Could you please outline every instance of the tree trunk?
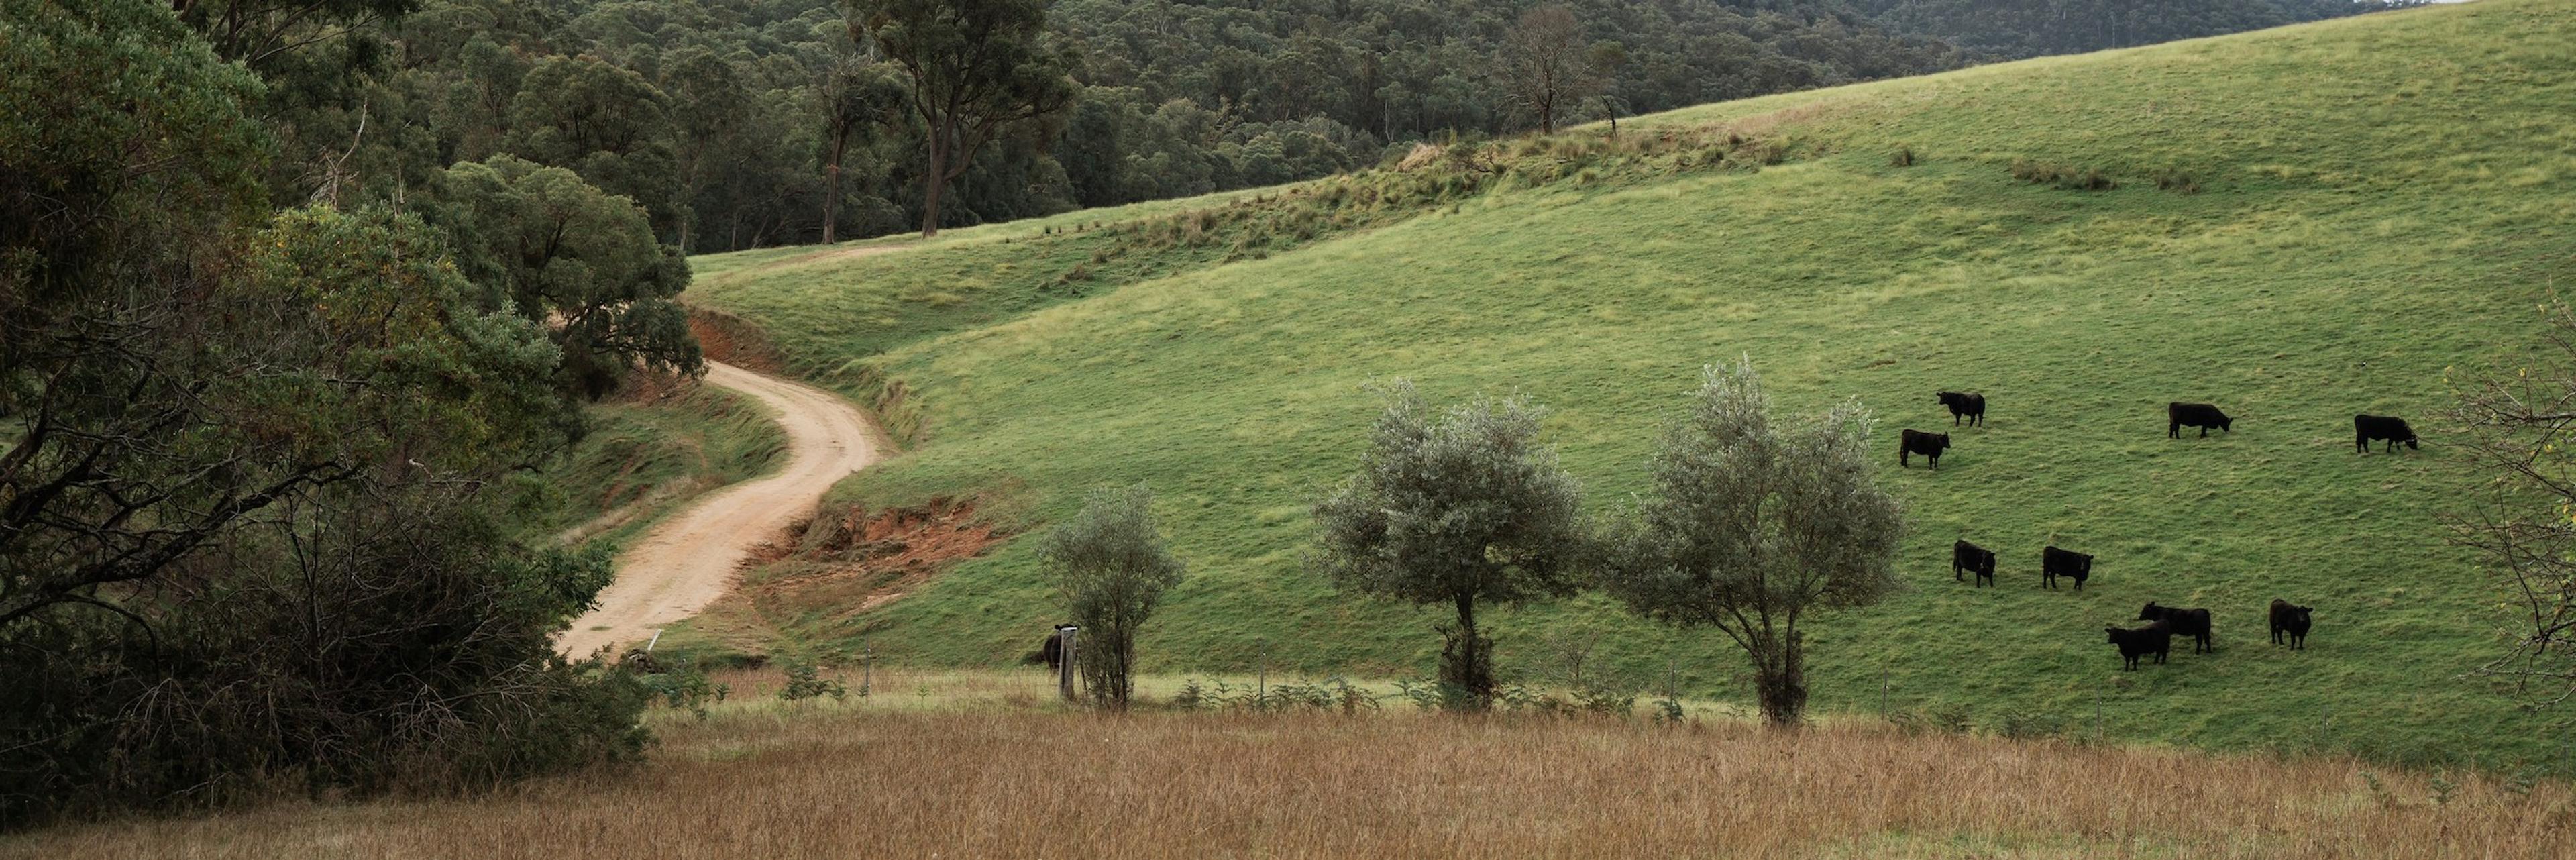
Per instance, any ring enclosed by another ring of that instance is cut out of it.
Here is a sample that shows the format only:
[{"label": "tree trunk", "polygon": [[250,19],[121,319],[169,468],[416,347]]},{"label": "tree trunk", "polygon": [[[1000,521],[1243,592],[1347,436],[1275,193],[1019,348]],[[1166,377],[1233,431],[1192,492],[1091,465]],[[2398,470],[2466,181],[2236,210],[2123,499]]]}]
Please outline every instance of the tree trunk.
[{"label": "tree trunk", "polygon": [[1794,728],[1801,723],[1808,693],[1804,677],[1802,636],[1793,630],[1783,637],[1774,634],[1766,637],[1761,653],[1754,654],[1756,672],[1755,683],[1759,706],[1767,723],[1778,728]]},{"label": "tree trunk", "polygon": [[928,144],[928,167],[926,173],[926,183],[922,235],[924,239],[935,237],[938,231],[940,198],[947,179],[946,174],[947,142],[943,133],[934,126]]},{"label": "tree trunk", "polygon": [[1476,626],[1473,594],[1462,594],[1455,598],[1457,620],[1456,627],[1443,631],[1446,639],[1442,657],[1441,681],[1446,693],[1455,696],[1452,706],[1470,710],[1482,710],[1492,699],[1495,687],[1490,659],[1491,642],[1479,635]]},{"label": "tree trunk", "polygon": [[827,165],[827,177],[828,189],[822,228],[822,242],[827,245],[836,243],[836,222],[837,206],[841,198],[840,155],[837,150],[831,163]]}]

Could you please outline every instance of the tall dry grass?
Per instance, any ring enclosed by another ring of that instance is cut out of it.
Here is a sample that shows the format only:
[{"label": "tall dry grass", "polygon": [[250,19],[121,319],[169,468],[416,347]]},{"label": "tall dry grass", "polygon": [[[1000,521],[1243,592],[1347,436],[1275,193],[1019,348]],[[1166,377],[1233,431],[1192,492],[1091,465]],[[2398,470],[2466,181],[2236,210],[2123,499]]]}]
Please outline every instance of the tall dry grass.
[{"label": "tall dry grass", "polygon": [[956,706],[741,707],[662,726],[669,745],[641,772],[542,783],[479,800],[280,806],[210,819],[94,825],[0,840],[0,854],[37,857],[1321,857],[1520,856],[1570,857],[2576,857],[2567,787],[2546,783],[2521,794],[2468,776],[2438,804],[2430,774],[2377,772],[2343,760],[2285,761],[1945,735],[1907,737],[1873,724],[1832,725],[1787,735],[1729,721],[1676,728],[1635,721],[1417,715],[1143,713],[1110,717],[959,700]]}]

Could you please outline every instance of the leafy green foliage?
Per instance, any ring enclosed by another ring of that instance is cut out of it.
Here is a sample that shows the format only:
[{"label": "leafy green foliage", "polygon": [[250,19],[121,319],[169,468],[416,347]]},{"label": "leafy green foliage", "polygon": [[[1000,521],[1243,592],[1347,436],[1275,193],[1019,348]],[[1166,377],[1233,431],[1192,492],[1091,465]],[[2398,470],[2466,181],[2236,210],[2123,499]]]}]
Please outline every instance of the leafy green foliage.
[{"label": "leafy green foliage", "polygon": [[913,108],[923,123],[925,151],[922,235],[931,237],[942,225],[939,201],[949,182],[965,174],[979,153],[998,137],[1045,119],[1069,106],[1078,89],[1066,73],[1073,56],[1046,43],[1043,37],[1047,7],[1045,0],[846,0],[853,18],[853,33],[863,32],[909,81]]},{"label": "leafy green foliage", "polygon": [[1772,425],[1770,402],[1747,358],[1734,365],[1706,367],[1688,417],[1671,429],[1650,468],[1652,489],[1641,501],[1638,519],[1621,535],[1601,584],[1640,615],[1673,625],[1716,627],[1742,648],[1753,664],[1754,684],[1764,717],[1777,726],[1800,722],[1807,698],[1804,622],[1813,614],[1869,605],[1901,588],[1892,568],[1905,524],[1901,507],[1869,474],[1867,448],[1872,418],[1856,401],[1843,402],[1803,427],[1785,430]]},{"label": "leafy green foliage", "polygon": [[777,692],[777,697],[784,702],[799,702],[828,696],[835,701],[844,701],[848,692],[845,684],[839,680],[821,677],[815,664],[809,661],[791,660],[786,663],[783,670],[787,681]]},{"label": "leafy green foliage", "polygon": [[502,155],[484,162],[457,164],[445,173],[434,212],[457,248],[465,272],[495,293],[494,299],[531,320],[549,322],[563,356],[561,368],[553,374],[568,388],[596,398],[613,386],[618,372],[628,366],[695,374],[703,360],[676,295],[687,287],[691,274],[676,248],[657,243],[642,211],[630,199],[603,192],[572,171]]},{"label": "leafy green foliage", "polygon": [[0,7],[0,140],[0,304],[0,412],[27,408],[9,398],[26,394],[14,372],[36,357],[69,306],[103,284],[119,279],[175,276],[152,268],[185,258],[225,229],[255,225],[264,192],[259,184],[268,136],[242,105],[262,91],[257,78],[222,61],[155,3],[6,0]]},{"label": "leafy green foliage", "polygon": [[1519,399],[1479,401],[1434,413],[1408,381],[1400,380],[1381,390],[1385,400],[1359,473],[1313,509],[1318,529],[1309,565],[1348,592],[1453,608],[1456,626],[1445,628],[1441,680],[1479,707],[1495,694],[1490,640],[1477,630],[1477,604],[1508,604],[1571,593],[1587,540],[1579,514],[1580,486],[1557,465],[1554,450],[1536,443],[1541,410]]},{"label": "leafy green foliage", "polygon": [[1180,583],[1186,566],[1168,551],[1151,514],[1152,492],[1139,485],[1123,489],[1096,489],[1090,494],[1080,515],[1050,531],[1038,553],[1058,580],[1060,597],[1069,622],[1082,628],[1075,655],[1094,699],[1110,708],[1123,709],[1132,695],[1136,637],[1160,603],[1164,593]]},{"label": "leafy green foliage", "polygon": [[[487,304],[451,261],[441,235],[410,214],[322,205],[262,216],[257,182],[271,139],[244,111],[260,88],[176,20],[169,5],[133,0],[75,4],[6,0],[0,9],[0,104],[8,108],[0,165],[0,411],[10,417],[0,455],[0,828],[137,808],[195,807],[278,793],[463,788],[639,756],[646,737],[635,721],[647,693],[621,673],[556,657],[551,638],[610,578],[605,556],[520,546],[482,503],[481,488],[560,449],[575,425],[570,407],[546,382],[561,353],[536,322]],[[363,15],[366,5],[322,3],[307,9]],[[233,2],[222,9],[270,15],[283,7]]]},{"label": "leafy green foliage", "polygon": [[[501,150],[529,161],[566,168],[612,195],[623,195],[650,214],[654,225],[647,237],[678,229],[680,173],[673,153],[680,133],[703,133],[724,120],[710,115],[709,99],[724,99],[724,92],[707,93],[689,103],[697,109],[688,128],[672,122],[670,97],[637,72],[589,56],[545,58],[527,71],[509,108],[509,130],[500,143]],[[718,139],[687,142],[694,147],[724,142]]]}]

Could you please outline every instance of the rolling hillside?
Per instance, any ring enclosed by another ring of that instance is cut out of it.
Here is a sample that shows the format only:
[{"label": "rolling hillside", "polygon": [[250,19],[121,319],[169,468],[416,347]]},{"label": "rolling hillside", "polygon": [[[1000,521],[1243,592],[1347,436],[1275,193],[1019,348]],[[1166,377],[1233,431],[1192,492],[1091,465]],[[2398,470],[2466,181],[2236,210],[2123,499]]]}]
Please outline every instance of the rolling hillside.
[{"label": "rolling hillside", "polygon": [[[1643,458],[1703,363],[1749,354],[1783,406],[1802,410],[1856,394],[1882,417],[1886,481],[1910,506],[1905,595],[1814,630],[1816,705],[1833,711],[1963,704],[1981,720],[2017,716],[2090,722],[2098,707],[2114,735],[2234,748],[2343,748],[2390,760],[2562,765],[2563,727],[2462,676],[2494,651],[2497,617],[2479,568],[2441,543],[2437,521],[2470,479],[2433,415],[2452,401],[2447,379],[2533,346],[2544,301],[2576,270],[2576,0],[2489,1],[1704,106],[1540,141],[1511,141],[1321,183],[954,231],[937,240],[702,257],[692,300],[762,325],[799,372],[883,406],[913,451],[842,486],[840,496],[881,506],[983,492],[1022,495],[1035,523],[1067,514],[1091,485],[1145,481],[1192,572],[1140,643],[1151,670],[1428,675],[1438,613],[1344,597],[1301,568],[1311,502],[1354,466],[1375,406],[1363,383],[1404,375],[1441,401],[1518,391],[1553,407],[1549,435],[1604,514],[1644,485]],[[1053,614],[1029,541],[1017,541],[877,610],[773,614],[774,627],[827,652],[866,639],[880,656],[923,665],[996,665],[1016,658]],[[1714,632],[1673,635],[1588,596],[1495,618],[1504,672],[1540,669],[1554,639],[1604,631],[1596,654],[1646,684],[1673,662],[1688,692],[1745,699],[1738,656]],[[2100,633],[2151,600],[2215,610],[2220,652],[2126,674]],[[1991,427],[1959,430],[1940,471],[1896,467],[1895,429],[1947,427],[1933,391],[1984,391]],[[2418,453],[2355,455],[2349,416],[2362,411],[2414,417],[2427,442]],[[2305,653],[2268,645],[2261,610],[2275,596],[2317,606],[2317,628]],[[2235,433],[2167,441],[2164,403],[2211,400],[2236,415]],[[2036,556],[2049,543],[2099,556],[2084,594],[2039,589]],[[1946,547],[1961,536],[2002,552],[1999,589],[1952,583]]]}]

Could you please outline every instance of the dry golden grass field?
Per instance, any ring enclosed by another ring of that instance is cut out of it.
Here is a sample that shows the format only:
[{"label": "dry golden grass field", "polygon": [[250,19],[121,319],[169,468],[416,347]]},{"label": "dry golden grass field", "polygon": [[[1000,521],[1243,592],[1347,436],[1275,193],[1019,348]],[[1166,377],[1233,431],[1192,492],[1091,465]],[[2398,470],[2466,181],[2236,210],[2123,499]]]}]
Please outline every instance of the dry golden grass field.
[{"label": "dry golden grass field", "polygon": [[2344,759],[2288,760],[1935,733],[1908,736],[1873,720],[1844,720],[1785,734],[1714,714],[1675,728],[1643,719],[1430,716],[1390,704],[1384,712],[1256,714],[1144,710],[1118,718],[1055,709],[1034,674],[880,675],[868,700],[783,707],[750,677],[731,678],[737,695],[703,720],[665,711],[654,717],[665,746],[640,770],[540,782],[474,800],[275,805],[217,817],[76,826],[0,840],[1,856],[178,858],[1391,857],[2576,857],[2576,798],[2560,783],[2510,785],[2482,777],[2375,769]]}]

